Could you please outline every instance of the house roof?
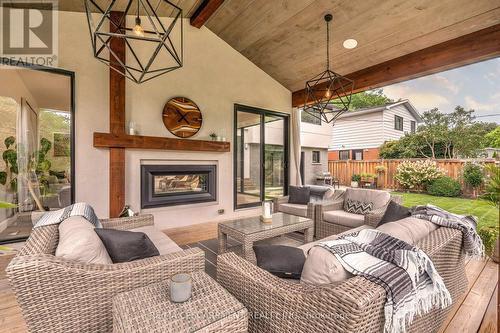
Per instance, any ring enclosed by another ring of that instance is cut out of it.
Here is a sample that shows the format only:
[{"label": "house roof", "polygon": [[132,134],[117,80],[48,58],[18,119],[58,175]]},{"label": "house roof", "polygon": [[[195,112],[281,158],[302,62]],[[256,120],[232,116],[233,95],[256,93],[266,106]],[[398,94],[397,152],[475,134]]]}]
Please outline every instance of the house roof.
[{"label": "house roof", "polygon": [[396,102],[391,103],[381,106],[366,108],[359,109],[347,112],[339,117],[339,119],[351,117],[371,113],[384,111],[403,104],[412,115],[418,123],[423,122],[422,118],[416,109],[411,103],[408,99],[407,99]]}]

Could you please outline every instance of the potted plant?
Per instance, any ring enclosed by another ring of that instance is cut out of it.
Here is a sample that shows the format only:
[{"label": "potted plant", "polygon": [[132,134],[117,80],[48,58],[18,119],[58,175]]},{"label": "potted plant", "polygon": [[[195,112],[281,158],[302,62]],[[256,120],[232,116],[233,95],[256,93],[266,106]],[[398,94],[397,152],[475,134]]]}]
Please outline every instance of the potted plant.
[{"label": "potted plant", "polygon": [[212,140],[212,141],[216,141],[217,139],[217,134],[216,133],[212,133],[209,135]]},{"label": "potted plant", "polygon": [[375,172],[378,174],[382,174],[386,172],[387,168],[383,165],[379,165],[375,166]]},{"label": "potted plant", "polygon": [[361,181],[361,176],[358,174],[354,174],[353,176],[352,174],[351,181],[351,187],[356,188],[359,186],[359,182]]}]

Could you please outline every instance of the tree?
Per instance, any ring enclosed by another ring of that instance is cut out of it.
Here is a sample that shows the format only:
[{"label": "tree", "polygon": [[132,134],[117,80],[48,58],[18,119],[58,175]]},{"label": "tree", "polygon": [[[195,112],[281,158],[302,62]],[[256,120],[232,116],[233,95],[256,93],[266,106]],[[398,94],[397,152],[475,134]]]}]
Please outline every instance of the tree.
[{"label": "tree", "polygon": [[391,99],[383,94],[383,89],[375,89],[377,90],[368,91],[357,93],[352,95],[350,104],[349,109],[351,110],[355,110],[370,107],[380,106],[395,102]]},{"label": "tree", "polygon": [[439,142],[445,143],[445,147],[449,147],[448,143],[450,140],[448,133],[449,120],[448,116],[440,112],[438,108],[434,108],[423,113],[422,117],[423,121],[423,125],[419,126],[418,130],[416,134],[420,136],[430,150],[430,156],[425,157],[436,158],[436,147]]},{"label": "tree", "polygon": [[485,135],[485,146],[487,147],[496,148],[500,148],[500,126],[497,126],[497,127]]}]

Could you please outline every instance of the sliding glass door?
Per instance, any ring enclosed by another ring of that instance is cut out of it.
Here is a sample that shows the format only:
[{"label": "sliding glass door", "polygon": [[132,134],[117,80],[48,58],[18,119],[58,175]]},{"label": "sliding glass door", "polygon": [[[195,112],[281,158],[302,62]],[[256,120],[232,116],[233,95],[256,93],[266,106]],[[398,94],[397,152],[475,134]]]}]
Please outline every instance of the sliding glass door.
[{"label": "sliding glass door", "polygon": [[286,195],[288,184],[288,140],[289,134],[288,115],[241,105],[235,105],[234,170],[234,194],[235,208],[241,208],[257,206],[265,199]]}]

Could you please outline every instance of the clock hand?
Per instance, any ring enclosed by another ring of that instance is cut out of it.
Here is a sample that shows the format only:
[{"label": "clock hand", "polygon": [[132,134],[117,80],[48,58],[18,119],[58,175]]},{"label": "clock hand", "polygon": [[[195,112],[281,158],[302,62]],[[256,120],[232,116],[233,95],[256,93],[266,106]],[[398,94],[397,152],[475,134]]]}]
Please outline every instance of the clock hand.
[{"label": "clock hand", "polygon": [[175,109],[180,116],[180,118],[176,121],[180,122],[184,120],[188,125],[190,124],[186,119],[187,113],[184,113],[184,114],[177,109]]}]

